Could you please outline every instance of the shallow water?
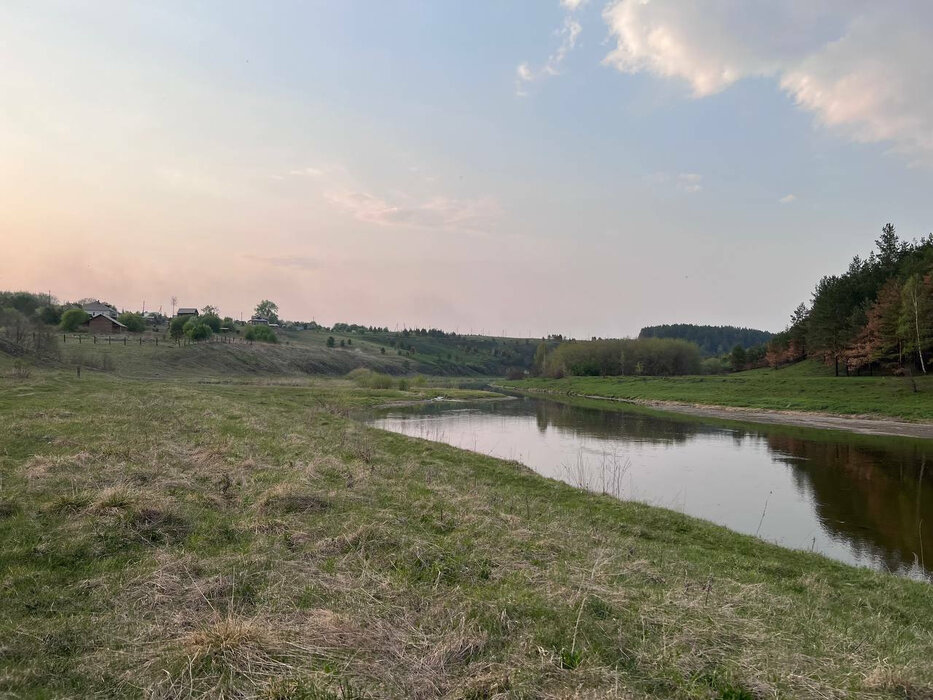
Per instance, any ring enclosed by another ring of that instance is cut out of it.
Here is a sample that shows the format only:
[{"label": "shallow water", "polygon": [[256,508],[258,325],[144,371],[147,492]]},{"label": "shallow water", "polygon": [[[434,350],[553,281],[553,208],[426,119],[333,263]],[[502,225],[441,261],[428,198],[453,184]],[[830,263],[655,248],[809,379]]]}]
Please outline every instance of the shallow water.
[{"label": "shallow water", "polygon": [[674,414],[620,407],[609,410],[579,407],[540,399],[522,399],[465,403],[440,402],[384,410],[369,422],[375,427],[445,443],[497,457],[519,461],[543,475],[581,487],[684,512],[791,548],[812,550],[844,562],[933,580],[933,463],[933,441],[854,435],[841,432],[699,420]]}]

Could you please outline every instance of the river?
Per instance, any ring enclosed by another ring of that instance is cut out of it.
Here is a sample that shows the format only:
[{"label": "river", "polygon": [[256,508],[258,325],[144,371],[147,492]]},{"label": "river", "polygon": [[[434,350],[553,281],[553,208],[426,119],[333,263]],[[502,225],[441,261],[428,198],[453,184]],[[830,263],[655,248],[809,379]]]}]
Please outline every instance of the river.
[{"label": "river", "polygon": [[504,459],[515,460],[543,475],[580,487],[683,512],[787,547],[816,551],[839,561],[933,581],[933,463],[933,441],[871,436],[779,426],[710,421],[622,405],[604,409],[576,406],[543,399],[520,398],[500,401],[442,402],[384,409],[368,422],[374,427],[449,444]]}]

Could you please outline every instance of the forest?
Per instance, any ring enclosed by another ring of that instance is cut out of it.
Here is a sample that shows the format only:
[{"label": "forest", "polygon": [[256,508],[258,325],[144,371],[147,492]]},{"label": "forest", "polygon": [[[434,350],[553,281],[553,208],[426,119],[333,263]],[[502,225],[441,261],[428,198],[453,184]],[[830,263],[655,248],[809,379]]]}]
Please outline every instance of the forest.
[{"label": "forest", "polygon": [[913,241],[899,240],[893,225],[888,222],[875,242],[876,248],[864,259],[856,254],[845,273],[821,277],[815,288],[810,304],[800,304],[792,314],[788,328],[769,342],[766,358],[770,367],[778,367],[807,358],[817,359],[833,367],[836,375],[890,373],[901,375],[927,374],[929,356],[933,348],[933,234]]},{"label": "forest", "polygon": [[544,342],[540,343],[535,355],[533,372],[538,375],[559,378],[565,376],[667,376],[697,374],[701,372],[701,359],[699,347],[694,343],[678,339],[644,338],[632,339],[620,339],[580,341],[569,340],[552,349]]},{"label": "forest", "polygon": [[665,324],[641,328],[638,338],[661,338],[680,339],[696,343],[705,356],[720,356],[730,352],[737,346],[747,349],[766,344],[773,336],[772,332],[733,326],[720,326],[689,324]]}]

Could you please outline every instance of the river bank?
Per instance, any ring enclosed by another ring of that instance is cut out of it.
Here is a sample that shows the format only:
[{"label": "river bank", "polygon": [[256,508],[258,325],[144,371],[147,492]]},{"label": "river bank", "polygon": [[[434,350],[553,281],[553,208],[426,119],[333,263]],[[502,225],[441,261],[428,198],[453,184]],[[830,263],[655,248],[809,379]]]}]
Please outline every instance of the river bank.
[{"label": "river bank", "polygon": [[933,586],[779,547],[679,513],[583,491],[540,476],[518,464],[366,427],[349,418],[350,412],[392,401],[431,399],[431,389],[369,391],[339,380],[293,385],[158,382],[36,371],[30,378],[0,383],[0,475],[0,640],[0,696],[342,698],[642,697],[646,698],[859,697],[924,697],[933,692],[932,643],[927,622],[933,615]]},{"label": "river bank", "polygon": [[501,386],[493,383],[493,387],[526,395],[560,399],[561,396],[626,404],[698,417],[768,424],[787,425],[816,429],[837,430],[869,435],[933,439],[933,422],[911,422],[879,417],[830,414],[815,412],[755,409],[732,406],[720,406],[645,399],[633,399],[538,388],[524,388],[518,385]]}]

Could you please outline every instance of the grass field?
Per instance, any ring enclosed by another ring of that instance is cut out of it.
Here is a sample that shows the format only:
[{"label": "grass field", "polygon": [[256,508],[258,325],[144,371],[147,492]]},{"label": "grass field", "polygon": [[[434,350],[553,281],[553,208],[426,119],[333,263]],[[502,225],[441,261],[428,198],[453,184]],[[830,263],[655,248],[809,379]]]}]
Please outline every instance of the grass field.
[{"label": "grass field", "polygon": [[634,400],[679,402],[764,409],[810,411],[855,415],[872,415],[917,420],[933,420],[933,377],[916,377],[918,392],[914,392],[909,379],[894,377],[834,377],[831,370],[813,362],[808,361],[779,370],[762,369],[721,376],[655,377],[569,377],[561,379],[532,378],[514,382],[503,381],[498,383],[516,388]]},{"label": "grass field", "polygon": [[[278,329],[280,344],[244,343],[239,335],[215,336],[212,342],[177,345],[160,333],[96,339],[89,335],[69,335],[64,343],[61,335],[56,336],[61,361],[65,364],[139,378],[225,376],[343,375],[358,367],[395,375],[420,373],[433,375],[477,377],[504,376],[509,368],[530,366],[534,345],[523,340],[472,336],[437,338],[425,336],[403,336],[393,333],[333,333],[319,330],[302,331]],[[391,347],[392,342],[406,344],[406,351]],[[336,347],[327,347],[327,340],[333,334]],[[221,340],[235,340],[226,344]]]},{"label": "grass field", "polygon": [[79,382],[69,373],[37,370],[27,379],[0,378],[0,697],[434,698],[628,697],[685,698],[832,697],[922,698],[933,695],[933,587],[783,549],[670,511],[593,495],[537,476],[519,465],[367,428],[349,417],[355,411],[388,401],[418,399],[438,392],[367,391],[344,381],[295,379],[239,383],[133,380],[87,371]]}]

